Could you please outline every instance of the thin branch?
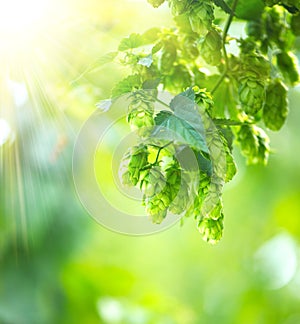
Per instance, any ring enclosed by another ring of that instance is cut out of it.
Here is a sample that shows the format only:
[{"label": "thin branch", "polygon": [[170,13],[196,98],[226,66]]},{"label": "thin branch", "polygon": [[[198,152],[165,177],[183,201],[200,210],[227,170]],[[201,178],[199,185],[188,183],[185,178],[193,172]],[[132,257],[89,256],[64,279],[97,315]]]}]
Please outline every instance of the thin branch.
[{"label": "thin branch", "polygon": [[226,47],[226,40],[229,29],[235,14],[235,11],[239,0],[234,0],[229,17],[228,18],[225,25],[222,36],[222,48],[225,61],[225,68],[222,74],[216,84],[213,88],[211,92],[212,95],[218,88],[219,87],[226,76],[229,69],[229,64],[227,52]]}]

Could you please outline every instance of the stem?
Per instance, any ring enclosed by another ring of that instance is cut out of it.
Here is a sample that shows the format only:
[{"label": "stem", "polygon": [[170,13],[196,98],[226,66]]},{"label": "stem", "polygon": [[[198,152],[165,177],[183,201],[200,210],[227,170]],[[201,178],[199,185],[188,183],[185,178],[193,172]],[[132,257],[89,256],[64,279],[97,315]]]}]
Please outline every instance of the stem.
[{"label": "stem", "polygon": [[156,97],[156,101],[166,107],[170,108],[168,104],[157,98]]},{"label": "stem", "polygon": [[231,10],[231,12],[227,20],[223,31],[222,38],[222,47],[223,53],[225,60],[225,68],[222,74],[214,87],[211,92],[212,95],[218,88],[219,87],[226,76],[229,69],[229,65],[227,52],[226,47],[226,39],[229,29],[234,17],[236,8],[239,0],[234,0]]},{"label": "stem", "polygon": [[155,163],[154,161],[153,165],[157,164],[159,157],[161,151],[168,146],[174,142],[172,141],[170,141],[170,142],[159,148],[156,158]]}]

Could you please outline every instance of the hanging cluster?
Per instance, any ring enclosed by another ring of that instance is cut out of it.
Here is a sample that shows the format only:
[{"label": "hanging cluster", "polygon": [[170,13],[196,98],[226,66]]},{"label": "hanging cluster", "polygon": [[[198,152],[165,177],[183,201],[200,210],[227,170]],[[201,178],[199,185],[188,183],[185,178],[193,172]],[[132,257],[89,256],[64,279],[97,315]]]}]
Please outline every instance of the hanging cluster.
[{"label": "hanging cluster", "polygon": [[[142,34],[134,33],[122,40],[117,51],[107,56],[104,61],[115,60],[131,69],[132,74],[120,81],[112,90],[112,99],[130,93],[127,120],[132,130],[137,131],[141,142],[127,152],[123,162],[123,181],[125,185],[138,186],[143,193],[143,202],[146,211],[154,223],[160,223],[169,213],[192,216],[197,220],[198,228],[206,242],[215,243],[221,238],[223,230],[223,213],[222,192],[224,184],[233,178],[236,172],[236,167],[232,153],[233,145],[237,143],[248,164],[266,164],[270,152],[269,139],[261,125],[275,132],[283,126],[288,113],[288,87],[296,85],[299,81],[298,63],[294,51],[295,38],[300,35],[300,0],[267,0],[263,1],[250,0],[250,7],[236,0],[147,0],[155,9],[164,3],[170,8],[175,24],[170,28],[153,28]],[[170,103],[165,103],[168,109],[156,112],[158,89],[164,89],[176,95]],[[230,25],[235,18],[245,22],[247,37],[239,38],[229,36]],[[197,168],[192,170],[179,163],[178,156],[183,155],[187,148],[193,151],[197,161]],[[176,135],[160,139],[158,135],[163,127]],[[239,50],[236,54],[230,54],[227,47],[233,41]]]}]

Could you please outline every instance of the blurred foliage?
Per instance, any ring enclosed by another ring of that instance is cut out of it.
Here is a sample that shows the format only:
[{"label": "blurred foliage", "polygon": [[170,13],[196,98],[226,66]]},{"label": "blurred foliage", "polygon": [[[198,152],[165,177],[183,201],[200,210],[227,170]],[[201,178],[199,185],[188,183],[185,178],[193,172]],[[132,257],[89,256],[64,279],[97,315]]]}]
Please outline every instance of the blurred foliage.
[{"label": "blurred foliage", "polygon": [[[76,133],[84,120],[92,112],[97,101],[107,98],[114,82],[124,73],[116,67],[109,65],[78,78],[88,67],[89,62],[94,62],[105,53],[114,49],[120,38],[136,30],[145,30],[151,26],[167,24],[169,17],[164,4],[158,11],[141,1],[63,1],[61,5],[70,8],[68,31],[62,52],[58,53],[65,60],[56,60],[52,54],[48,56],[42,80],[43,96],[38,90],[16,107],[11,103],[14,99],[1,74],[1,112],[10,122],[15,133],[15,139],[0,146],[0,324],[102,323],[143,324],[244,323],[266,323],[295,324],[300,322],[300,273],[299,268],[300,216],[299,121],[300,88],[290,91],[290,115],[280,134],[269,132],[273,150],[268,167],[260,166],[244,167],[244,158],[234,151],[239,168],[235,180],[227,186],[224,194],[226,218],[225,225],[226,234],[220,245],[212,247],[203,243],[193,226],[174,227],[156,235],[135,238],[113,233],[97,225],[80,206],[74,190],[71,169],[72,149]],[[23,85],[20,76],[13,78],[16,85]]]}]

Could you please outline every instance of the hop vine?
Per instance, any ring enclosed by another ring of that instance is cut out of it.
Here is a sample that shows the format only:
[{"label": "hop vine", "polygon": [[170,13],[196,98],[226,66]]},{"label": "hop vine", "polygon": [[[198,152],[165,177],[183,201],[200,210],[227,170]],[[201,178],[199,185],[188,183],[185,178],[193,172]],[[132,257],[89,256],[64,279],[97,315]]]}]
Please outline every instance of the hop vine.
[{"label": "hop vine", "polygon": [[[224,185],[233,178],[237,171],[233,153],[233,147],[239,148],[246,159],[247,164],[267,164],[271,150],[267,130],[277,131],[283,127],[288,114],[288,90],[299,83],[298,61],[295,55],[295,42],[300,33],[300,0],[265,0],[254,5],[250,11],[243,0],[148,0],[148,4],[156,8],[168,6],[175,22],[173,26],[151,29],[143,33],[134,33],[121,40],[118,51],[105,56],[104,62],[115,60],[132,72],[112,88],[112,100],[126,94],[129,100],[127,120],[132,130],[137,132],[140,141],[126,153],[122,162],[123,184],[137,187],[143,192],[143,202],[146,212],[154,223],[161,223],[171,213],[195,218],[198,230],[205,241],[215,244],[222,238],[224,224],[224,217],[222,195]],[[245,24],[246,37],[230,36],[230,26],[235,21],[241,21]],[[158,95],[158,88],[175,94],[171,102],[162,102]],[[190,168],[188,162],[181,163],[188,151],[192,151],[197,162],[197,167]],[[162,130],[168,131],[163,139],[158,137]],[[229,51],[232,43],[239,51]],[[159,106],[165,109],[155,109]]]}]

